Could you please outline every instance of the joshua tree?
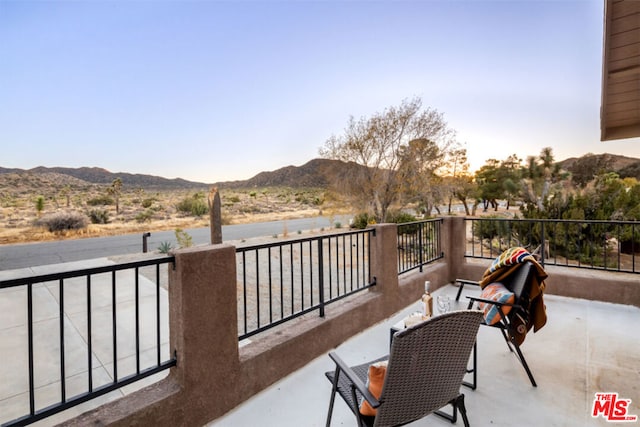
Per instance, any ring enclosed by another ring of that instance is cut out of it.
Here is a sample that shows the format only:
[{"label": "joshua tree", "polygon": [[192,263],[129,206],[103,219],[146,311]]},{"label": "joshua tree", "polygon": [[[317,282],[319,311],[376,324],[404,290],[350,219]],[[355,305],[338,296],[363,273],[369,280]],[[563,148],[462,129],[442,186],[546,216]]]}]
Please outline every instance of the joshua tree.
[{"label": "joshua tree", "polygon": [[122,185],[122,181],[119,177],[115,179],[114,179],[111,185],[112,186],[107,189],[108,194],[112,195],[114,197],[116,208],[116,214],[119,214],[119,198],[121,194]]}]

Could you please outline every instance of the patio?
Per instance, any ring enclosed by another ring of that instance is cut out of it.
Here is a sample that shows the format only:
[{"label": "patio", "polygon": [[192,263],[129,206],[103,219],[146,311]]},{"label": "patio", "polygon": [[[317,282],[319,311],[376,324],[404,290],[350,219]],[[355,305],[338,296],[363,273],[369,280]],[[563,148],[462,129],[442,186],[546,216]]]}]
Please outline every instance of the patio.
[{"label": "patio", "polygon": [[[640,415],[640,331],[637,327],[640,315],[638,307],[548,295],[544,296],[549,319],[546,326],[537,333],[530,332],[523,346],[523,351],[538,384],[537,388],[532,387],[516,357],[509,352],[499,331],[481,326],[478,338],[478,387],[475,391],[462,387],[471,425],[480,426],[594,426],[611,425],[602,415],[597,418],[591,416],[595,392],[617,392],[620,398],[631,399],[628,415]],[[262,426],[322,426],[325,422],[331,384],[324,378],[324,372],[333,368],[331,360],[324,354],[207,426],[212,427],[252,426],[259,419]],[[337,352],[349,364],[362,363],[388,352],[389,327],[417,309],[417,302],[392,317],[351,338],[337,348]],[[331,425],[356,425],[354,416],[341,400],[337,399]],[[448,421],[432,415],[411,424],[417,426],[442,426],[451,425]],[[447,285],[433,294],[446,293],[454,297],[458,287]],[[477,288],[465,289],[464,294],[478,294]],[[462,297],[457,308],[467,307]]]},{"label": "patio", "polygon": [[[312,311],[243,340],[238,346],[236,248],[230,245],[203,246],[176,252],[175,267],[168,270],[171,285],[163,296],[162,311],[169,310],[170,344],[177,354],[178,363],[163,380],[135,392],[149,382],[133,385],[36,423],[47,426],[60,422],[72,426],[116,424],[120,425],[251,426],[259,419],[262,425],[320,426],[325,422],[330,386],[323,373],[333,367],[326,353],[335,348],[348,364],[361,363],[389,352],[389,328],[410,313],[416,311],[424,280],[431,280],[436,294],[455,295],[458,288],[450,283],[456,277],[480,277],[488,261],[464,258],[465,219],[446,218],[442,228],[443,258],[408,273],[398,274],[397,257],[388,255],[397,251],[397,226],[389,224],[376,225],[369,260],[376,286],[327,306],[324,318]],[[539,386],[533,388],[516,357],[509,352],[499,331],[481,327],[478,342],[478,390],[464,389],[471,425],[609,425],[603,417],[591,418],[595,393],[618,393],[619,399],[631,399],[628,415],[639,415],[640,332],[634,327],[640,318],[638,280],[633,275],[549,265],[546,299],[549,322],[538,334],[530,333],[522,348]],[[333,425],[355,425],[353,416],[341,401],[334,410]],[[413,425],[450,425],[447,421],[431,416]],[[477,294],[480,289],[467,286],[463,295]],[[108,355],[96,356],[108,370]],[[75,307],[72,299],[66,300],[65,310]],[[466,308],[465,297],[455,308]],[[127,333],[118,333],[119,342]]]}]

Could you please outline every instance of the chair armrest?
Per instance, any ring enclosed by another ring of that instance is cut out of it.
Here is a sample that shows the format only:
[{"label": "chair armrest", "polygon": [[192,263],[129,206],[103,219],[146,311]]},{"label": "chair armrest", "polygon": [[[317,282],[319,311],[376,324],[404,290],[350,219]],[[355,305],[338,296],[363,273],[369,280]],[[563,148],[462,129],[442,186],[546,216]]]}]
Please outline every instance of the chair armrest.
[{"label": "chair armrest", "polygon": [[336,363],[336,375],[334,380],[337,381],[339,372],[343,372],[347,377],[351,383],[363,396],[370,405],[374,408],[379,407],[381,403],[369,390],[365,383],[358,376],[335,352],[330,352],[329,357]]},{"label": "chair armrest", "polygon": [[479,286],[479,282],[477,281],[470,280],[464,279],[459,279],[459,278],[455,280],[455,283],[459,283],[460,285],[457,293],[455,299],[455,301],[459,301],[461,293],[465,285],[470,285]]},{"label": "chair armrest", "polygon": [[456,279],[455,281],[456,283],[460,283],[466,285],[468,284],[471,285],[479,286],[479,282],[478,281],[463,279]]},{"label": "chair armrest", "polygon": [[518,304],[512,303],[505,303],[497,301],[482,298],[470,296],[467,296],[471,303],[474,302],[481,302],[489,304],[492,304],[500,307],[504,306],[508,306],[520,308],[522,307]]}]

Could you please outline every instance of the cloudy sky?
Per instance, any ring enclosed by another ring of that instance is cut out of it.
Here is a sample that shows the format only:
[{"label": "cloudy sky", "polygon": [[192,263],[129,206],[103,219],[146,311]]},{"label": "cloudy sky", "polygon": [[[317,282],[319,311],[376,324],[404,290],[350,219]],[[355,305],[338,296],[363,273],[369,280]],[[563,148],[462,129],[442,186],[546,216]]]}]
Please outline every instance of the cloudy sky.
[{"label": "cloudy sky", "polygon": [[114,172],[144,173],[207,182],[247,179],[258,173],[290,165],[301,165],[319,156],[318,151],[332,134],[341,134],[350,116],[367,117],[415,96],[442,114],[468,152],[473,170],[490,158],[505,159],[509,154],[538,155],[543,147],[552,146],[557,160],[589,153],[613,153],[640,158],[639,139],[600,143],[599,116],[601,86],[603,0],[492,1],[478,0],[370,1],[206,1],[94,0],[62,1],[0,0],[0,167],[32,168],[37,166],[102,167]]}]

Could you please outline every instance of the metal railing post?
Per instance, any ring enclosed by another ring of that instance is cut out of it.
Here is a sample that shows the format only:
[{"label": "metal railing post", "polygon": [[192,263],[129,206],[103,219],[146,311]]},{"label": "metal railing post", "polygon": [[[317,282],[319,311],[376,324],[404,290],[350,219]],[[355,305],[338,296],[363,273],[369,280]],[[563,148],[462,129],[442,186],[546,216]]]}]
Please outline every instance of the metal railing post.
[{"label": "metal railing post", "polygon": [[540,263],[543,267],[545,263],[545,255],[546,250],[545,239],[545,223],[543,220],[541,223],[541,258]]},{"label": "metal railing post", "polygon": [[421,272],[423,271],[424,259],[424,251],[425,247],[423,239],[423,228],[425,225],[424,223],[420,223],[418,226],[418,236],[419,242],[418,246],[419,250],[419,266],[420,264],[419,271]]},{"label": "metal railing post", "polygon": [[323,239],[318,239],[318,271],[319,293],[319,316],[324,318],[325,314],[325,307],[324,284],[324,273],[323,250]]}]

